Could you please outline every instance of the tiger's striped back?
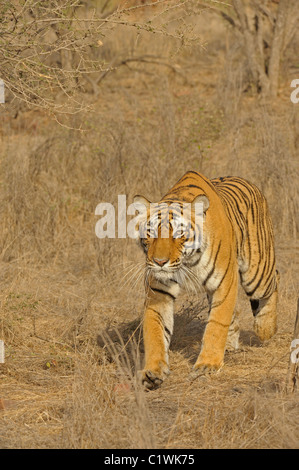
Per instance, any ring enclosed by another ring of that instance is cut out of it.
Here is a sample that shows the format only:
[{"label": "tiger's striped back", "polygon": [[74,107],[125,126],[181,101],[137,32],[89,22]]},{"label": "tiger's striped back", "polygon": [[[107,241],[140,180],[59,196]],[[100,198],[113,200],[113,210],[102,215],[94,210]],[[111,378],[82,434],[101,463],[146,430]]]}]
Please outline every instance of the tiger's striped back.
[{"label": "tiger's striped back", "polygon": [[270,296],[277,286],[275,261],[274,240],[273,228],[267,202],[261,191],[256,186],[242,178],[229,176],[213,179],[211,181],[215,187],[225,209],[227,215],[233,227],[236,238],[239,268],[241,277],[241,281],[245,291],[250,298],[257,299],[266,298]]}]

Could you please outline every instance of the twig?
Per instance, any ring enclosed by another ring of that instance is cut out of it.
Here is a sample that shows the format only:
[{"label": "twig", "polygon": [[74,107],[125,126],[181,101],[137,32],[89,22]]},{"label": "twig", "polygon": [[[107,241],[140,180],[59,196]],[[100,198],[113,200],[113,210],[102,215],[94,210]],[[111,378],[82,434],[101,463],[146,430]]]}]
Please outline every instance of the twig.
[{"label": "twig", "polygon": [[154,56],[142,56],[138,57],[131,57],[123,59],[113,65],[101,74],[94,82],[97,85],[105,78],[108,73],[112,71],[117,70],[117,68],[123,65],[126,65],[131,62],[139,62],[143,63],[154,64],[168,67],[169,68],[174,72],[178,73],[180,75],[186,80],[187,80],[183,73],[178,70],[178,67],[171,64],[167,62],[160,60]]},{"label": "twig", "polygon": [[35,335],[31,335],[31,337],[36,338],[42,341],[55,344],[58,344],[62,346],[67,347],[72,350],[74,350],[74,348],[68,344],[53,340],[50,340],[46,338],[44,338],[38,335],[34,334]]}]

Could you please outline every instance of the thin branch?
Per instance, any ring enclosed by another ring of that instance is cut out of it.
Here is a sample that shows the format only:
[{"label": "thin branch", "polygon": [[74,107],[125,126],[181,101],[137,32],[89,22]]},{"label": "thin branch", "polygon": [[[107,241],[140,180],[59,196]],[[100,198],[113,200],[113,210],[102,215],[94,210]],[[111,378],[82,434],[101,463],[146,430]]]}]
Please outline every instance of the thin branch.
[{"label": "thin branch", "polygon": [[186,81],[186,77],[178,70],[178,67],[171,64],[167,62],[160,60],[158,56],[142,56],[138,57],[131,57],[123,59],[122,59],[117,62],[103,73],[102,75],[97,78],[94,82],[97,85],[105,78],[108,73],[117,70],[120,66],[125,65],[126,65],[131,62],[137,62],[150,64],[154,64],[168,67],[169,68],[174,72],[180,74]]}]

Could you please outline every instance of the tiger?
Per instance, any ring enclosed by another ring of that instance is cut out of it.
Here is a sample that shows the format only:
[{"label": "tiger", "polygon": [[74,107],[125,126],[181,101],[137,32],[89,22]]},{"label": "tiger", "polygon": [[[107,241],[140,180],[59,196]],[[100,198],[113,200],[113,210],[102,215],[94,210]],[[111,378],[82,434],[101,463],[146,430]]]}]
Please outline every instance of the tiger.
[{"label": "tiger", "polygon": [[[145,253],[145,306],[142,324],[145,359],[145,365],[138,375],[146,389],[154,389],[161,385],[169,373],[169,348],[174,326],[174,306],[177,298],[188,282],[192,282],[207,294],[209,314],[201,344],[200,352],[191,372],[191,377],[195,378],[218,371],[223,367],[225,350],[239,347],[239,330],[236,307],[239,281],[249,299],[254,319],[254,331],[261,341],[269,340],[277,331],[277,306],[279,274],[276,268],[273,227],[266,199],[257,186],[240,177],[229,176],[210,179],[195,171],[187,171],[159,202],[154,204],[144,197],[137,194],[132,201],[138,216],[136,239]],[[190,218],[184,215],[183,206],[190,207]],[[202,209],[196,219],[196,206]]]}]

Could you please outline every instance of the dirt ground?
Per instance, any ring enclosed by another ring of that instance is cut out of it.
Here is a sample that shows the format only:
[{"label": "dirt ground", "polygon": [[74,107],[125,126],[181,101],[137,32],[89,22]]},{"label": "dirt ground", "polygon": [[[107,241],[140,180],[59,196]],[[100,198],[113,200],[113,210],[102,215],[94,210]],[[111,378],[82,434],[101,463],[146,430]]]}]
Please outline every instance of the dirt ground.
[{"label": "dirt ground", "polygon": [[[0,448],[299,448],[299,393],[286,394],[285,385],[295,318],[299,283],[298,205],[299,201],[299,106],[290,101],[290,81],[298,77],[298,36],[284,57],[278,99],[267,105],[260,103],[253,91],[247,89],[244,52],[231,30],[218,15],[208,13],[198,25],[205,47],[198,45],[174,53],[170,42],[162,37],[149,41],[146,34],[138,36],[137,53],[161,58],[161,63],[139,61],[121,66],[100,82],[96,96],[87,83],[84,96],[91,109],[65,118],[61,126],[44,111],[23,109],[15,115],[12,102],[1,116],[0,146],[1,178],[0,337],[5,343],[6,362],[0,366]],[[188,375],[200,349],[201,338],[207,317],[207,306],[203,293],[185,293],[178,302],[170,354],[171,374],[159,389],[145,393],[135,381],[135,370],[142,361],[141,323],[144,295],[142,277],[138,268],[144,257],[132,239],[99,239],[95,235],[95,208],[100,201],[117,205],[117,194],[125,194],[129,204],[136,193],[157,201],[187,170],[199,171],[209,177],[233,174],[247,178],[260,187],[267,197],[273,219],[276,241],[277,263],[281,278],[278,312],[278,333],[263,345],[253,333],[253,319],[248,302],[241,290],[238,300],[241,328],[241,345],[239,351],[226,353],[224,367],[215,375],[190,382]],[[128,53],[136,38],[118,27],[104,46],[106,56]]]}]

